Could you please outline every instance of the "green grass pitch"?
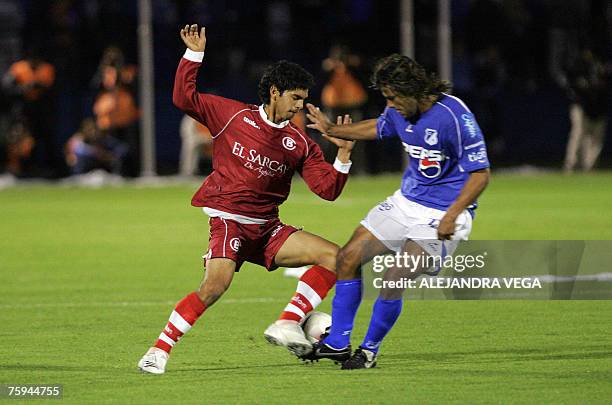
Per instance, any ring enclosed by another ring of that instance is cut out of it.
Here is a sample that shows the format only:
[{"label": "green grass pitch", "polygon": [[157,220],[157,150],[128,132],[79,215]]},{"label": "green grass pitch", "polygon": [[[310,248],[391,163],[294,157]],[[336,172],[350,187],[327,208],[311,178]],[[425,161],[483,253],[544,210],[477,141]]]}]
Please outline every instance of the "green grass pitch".
[{"label": "green grass pitch", "polygon": [[[612,301],[408,301],[397,324],[383,344],[377,369],[344,372],[329,362],[303,365],[280,348],[267,345],[262,336],[264,328],[275,319],[295,289],[296,280],[246,264],[223,299],[208,311],[189,334],[176,347],[163,377],[137,373],[136,363],[158,335],[176,301],[198,286],[202,273],[201,256],[207,246],[208,231],[206,217],[188,204],[196,185],[144,187],[130,186],[93,189],[43,186],[24,186],[0,191],[0,275],[0,315],[0,383],[64,383],[63,401],[73,403],[377,403],[609,403],[612,398]],[[551,174],[529,176],[495,175],[480,204],[472,235],[473,239],[612,239],[612,173],[567,177]],[[281,209],[281,220],[343,244],[369,208],[393,192],[399,183],[399,175],[368,178],[352,178],[340,200],[332,204],[319,199],[297,180],[289,200]],[[359,343],[365,332],[372,302],[365,300],[358,315],[353,343]],[[319,308],[330,313],[330,298]]]}]

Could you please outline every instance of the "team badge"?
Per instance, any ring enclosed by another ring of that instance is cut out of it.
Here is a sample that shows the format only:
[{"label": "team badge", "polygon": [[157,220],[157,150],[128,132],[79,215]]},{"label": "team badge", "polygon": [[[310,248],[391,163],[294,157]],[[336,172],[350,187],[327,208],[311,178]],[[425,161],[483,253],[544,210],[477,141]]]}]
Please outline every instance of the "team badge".
[{"label": "team badge", "polygon": [[434,145],[438,143],[438,131],[434,129],[427,128],[425,131],[425,135],[424,139],[427,144],[430,145]]},{"label": "team badge", "polygon": [[241,242],[239,238],[232,238],[229,243],[232,250],[236,252],[240,249],[241,243]]},{"label": "team badge", "polygon": [[295,140],[289,137],[284,137],[282,141],[284,147],[288,150],[293,150],[296,148],[296,144]]}]

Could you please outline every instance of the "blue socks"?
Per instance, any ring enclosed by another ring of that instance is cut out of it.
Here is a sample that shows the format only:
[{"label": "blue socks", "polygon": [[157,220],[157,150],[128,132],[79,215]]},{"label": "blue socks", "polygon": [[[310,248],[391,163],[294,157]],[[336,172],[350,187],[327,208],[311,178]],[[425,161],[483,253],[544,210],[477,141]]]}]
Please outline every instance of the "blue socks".
[{"label": "blue socks", "polygon": [[[332,304],[332,324],[329,336],[322,342],[336,349],[341,349],[347,347],[350,343],[350,338],[354,324],[354,320],[362,297],[362,284],[361,279],[355,279],[351,280],[339,280],[336,284],[336,292]],[[383,339],[391,329],[400,315],[403,303],[402,299],[394,300],[384,300],[379,297],[376,301],[374,305],[369,327],[365,338],[361,346],[366,349],[376,353]]]},{"label": "blue socks", "polygon": [[350,342],[350,336],[353,328],[355,316],[361,301],[362,295],[362,282],[360,278],[349,280],[338,280],[336,283],[336,289],[335,296],[332,303],[332,316],[333,320],[329,336],[322,342],[336,349],[341,349],[347,347]]},{"label": "blue socks", "polygon": [[402,308],[402,299],[396,300],[384,300],[379,297],[375,302],[367,334],[366,335],[361,346],[362,347],[373,352],[377,353],[381,342],[386,335],[391,329],[400,315]]}]

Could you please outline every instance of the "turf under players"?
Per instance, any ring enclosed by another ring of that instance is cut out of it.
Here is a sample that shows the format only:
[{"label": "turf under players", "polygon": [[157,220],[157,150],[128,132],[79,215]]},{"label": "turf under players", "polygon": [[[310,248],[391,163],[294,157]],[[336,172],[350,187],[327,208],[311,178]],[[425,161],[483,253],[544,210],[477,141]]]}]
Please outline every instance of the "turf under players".
[{"label": "turf under players", "polygon": [[269,342],[284,346],[297,355],[310,351],[312,346],[297,323],[322,300],[336,282],[335,265],[338,246],[320,237],[284,224],[278,219],[278,206],[286,200],[294,173],[299,172],[311,190],[324,199],[333,200],[339,196],[347,180],[353,141],[329,139],[340,148],[333,166],[325,161],[319,146],[289,121],[301,109],[313,82],[312,76],[298,65],[284,61],[277,62],[266,70],[259,84],[260,107],[196,91],[196,75],[202,63],[206,43],[205,30],[193,25],[183,27],[180,34],[187,48],[176,72],[173,101],[178,108],[209,128],[213,136],[213,171],[193,197],[192,205],[201,207],[210,218],[209,250],[205,257],[206,274],[198,290],[188,295],[178,303],[155,344],[137,364],[142,371],[157,374],[163,374],[170,350],[196,321],[228,288],[234,275],[245,261],[258,264],[272,270],[279,266],[313,265],[300,279],[296,294],[280,316],[263,334]]},{"label": "turf under players", "polygon": [[[374,305],[368,331],[360,347],[351,355],[350,336],[362,293],[360,265],[377,255],[390,251],[405,252],[415,255],[445,255],[454,244],[448,240],[466,240],[470,233],[476,200],[488,183],[490,174],[486,148],[483,136],[474,116],[461,100],[446,93],[448,84],[427,71],[410,58],[395,54],[379,60],[372,77],[373,84],[387,100],[387,106],[379,118],[366,120],[345,126],[335,126],[312,105],[308,104],[310,126],[331,137],[355,140],[368,140],[399,137],[409,157],[409,163],[403,176],[400,189],[370,211],[338,255],[336,292],[332,306],[332,325],[329,336],[315,346],[306,359],[330,358],[343,362],[342,369],[369,368],[375,365],[380,344],[399,316],[402,308],[402,290],[382,290]],[[416,277],[430,269],[423,267],[409,270],[411,277]],[[396,269],[390,269],[384,277],[392,278],[401,273]]]}]

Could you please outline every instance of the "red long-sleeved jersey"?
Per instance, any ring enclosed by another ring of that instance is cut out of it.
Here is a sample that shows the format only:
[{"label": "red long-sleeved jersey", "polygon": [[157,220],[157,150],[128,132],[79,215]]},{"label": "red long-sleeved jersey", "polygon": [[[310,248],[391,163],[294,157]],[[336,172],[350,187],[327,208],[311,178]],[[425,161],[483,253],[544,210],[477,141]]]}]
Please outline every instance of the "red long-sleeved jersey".
[{"label": "red long-sleeved jersey", "polygon": [[268,119],[262,106],[251,105],[214,95],[196,92],[196,76],[201,63],[182,58],[176,73],[172,102],[181,110],[208,127],[213,135],[213,170],[192,198],[192,206],[211,208],[234,214],[263,219],[271,219],[278,216],[278,208],[288,197],[294,172],[299,172],[311,190],[325,200],[334,200],[339,196],[348,178],[347,169],[337,162],[333,166],[325,161],[319,146],[302,131],[287,121],[277,124]]}]

